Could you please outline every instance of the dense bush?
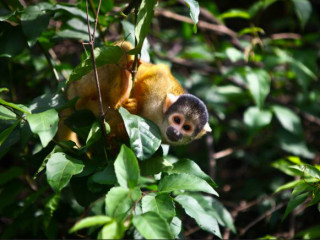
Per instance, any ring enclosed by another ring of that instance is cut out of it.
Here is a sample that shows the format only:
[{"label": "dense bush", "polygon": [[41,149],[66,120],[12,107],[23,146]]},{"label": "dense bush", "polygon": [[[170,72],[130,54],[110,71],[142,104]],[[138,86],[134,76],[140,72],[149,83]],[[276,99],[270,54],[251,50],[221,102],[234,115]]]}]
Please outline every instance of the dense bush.
[{"label": "dense bush", "polygon": [[164,63],[170,66],[175,76],[187,91],[203,99],[209,110],[212,133],[189,145],[181,147],[169,147],[161,144],[156,127],[144,119],[130,114],[123,109],[119,110],[130,138],[128,142],[119,142],[115,151],[106,144],[97,119],[89,111],[76,111],[66,122],[79,135],[84,145],[77,149],[73,143],[55,140],[61,110],[74,105],[74,101],[67,101],[63,94],[68,81],[77,79],[90,71],[93,65],[90,50],[86,8],[86,1],[49,1],[3,0],[0,4],[0,75],[0,160],[0,233],[2,238],[231,238],[320,238],[320,159],[319,151],[320,115],[319,60],[320,22],[317,1],[300,0],[218,1],[175,0],[165,1],[146,0],[120,1],[103,1],[98,15],[99,0],[89,0],[89,18],[92,33],[96,14],[98,18],[95,39],[97,66],[116,62],[111,45],[118,40],[137,41],[135,54],[141,51],[141,58],[156,63]]}]

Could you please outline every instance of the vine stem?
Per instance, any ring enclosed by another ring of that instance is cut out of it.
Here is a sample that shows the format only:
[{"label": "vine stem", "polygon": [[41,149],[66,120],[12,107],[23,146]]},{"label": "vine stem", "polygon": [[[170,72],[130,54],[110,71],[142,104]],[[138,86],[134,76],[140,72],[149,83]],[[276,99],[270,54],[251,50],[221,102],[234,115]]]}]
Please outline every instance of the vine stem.
[{"label": "vine stem", "polygon": [[100,85],[96,63],[94,51],[95,37],[96,30],[97,28],[98,18],[102,0],[99,0],[99,3],[98,8],[95,15],[95,20],[93,32],[91,35],[91,32],[89,19],[88,6],[88,0],[86,0],[86,10],[87,22],[89,38],[89,43],[91,52],[91,56],[93,64],[93,68],[94,72],[96,86],[97,88],[99,104],[99,119],[103,135],[106,143],[107,143],[107,133],[106,128],[104,123],[105,115],[103,107],[103,102],[102,98]]}]

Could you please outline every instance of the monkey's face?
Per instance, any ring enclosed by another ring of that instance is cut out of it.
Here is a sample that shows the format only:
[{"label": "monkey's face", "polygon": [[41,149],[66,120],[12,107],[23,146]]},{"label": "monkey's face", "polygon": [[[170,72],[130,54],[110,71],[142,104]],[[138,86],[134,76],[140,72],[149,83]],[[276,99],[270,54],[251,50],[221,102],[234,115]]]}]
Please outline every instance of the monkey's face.
[{"label": "monkey's face", "polygon": [[188,94],[184,94],[179,96],[174,100],[169,103],[170,106],[166,109],[165,113],[164,125],[162,129],[162,132],[164,143],[167,143],[171,145],[180,145],[187,144],[196,139],[201,137],[205,133],[211,130],[208,124],[208,115],[207,110],[203,102],[199,99],[192,95]]},{"label": "monkey's face", "polygon": [[194,124],[186,119],[184,115],[181,113],[172,113],[168,118],[168,128],[167,126],[166,131],[165,135],[169,143],[173,145],[177,145],[186,144],[192,141],[194,137],[193,135],[194,131]]}]

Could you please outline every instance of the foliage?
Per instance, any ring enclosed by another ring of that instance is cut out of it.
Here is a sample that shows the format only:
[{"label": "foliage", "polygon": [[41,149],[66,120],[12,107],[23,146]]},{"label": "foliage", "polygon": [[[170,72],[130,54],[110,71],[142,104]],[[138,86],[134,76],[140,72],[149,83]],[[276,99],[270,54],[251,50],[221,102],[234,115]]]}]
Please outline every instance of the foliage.
[{"label": "foliage", "polygon": [[[89,111],[77,111],[66,120],[66,124],[77,133],[83,146],[76,148],[74,143],[55,140],[61,110],[74,106],[75,100],[68,101],[62,96],[68,81],[76,81],[92,70],[93,64],[86,44],[89,40],[85,1],[62,1],[15,1],[1,0],[0,5],[0,87],[0,206],[1,238],[73,238],[77,237],[114,239],[123,238],[205,238],[211,235],[221,238],[319,238],[320,185],[319,149],[320,115],[319,60],[320,20],[317,12],[318,2],[306,0],[263,0],[232,2],[183,0],[163,1],[148,0],[134,1],[102,1],[95,36],[95,54],[97,67],[110,63],[117,63],[122,54],[120,48],[112,46],[112,42],[123,39],[136,43],[132,54],[141,54],[141,58],[170,65],[175,76],[187,90],[204,100],[210,113],[210,124],[214,132],[188,146],[169,148],[161,144],[160,133],[154,124],[146,119],[130,114],[124,109],[119,110],[129,137],[129,142],[118,142],[104,150],[105,142],[97,119]],[[89,19],[92,33],[98,0],[89,1]],[[139,4],[135,15],[134,4]]]}]

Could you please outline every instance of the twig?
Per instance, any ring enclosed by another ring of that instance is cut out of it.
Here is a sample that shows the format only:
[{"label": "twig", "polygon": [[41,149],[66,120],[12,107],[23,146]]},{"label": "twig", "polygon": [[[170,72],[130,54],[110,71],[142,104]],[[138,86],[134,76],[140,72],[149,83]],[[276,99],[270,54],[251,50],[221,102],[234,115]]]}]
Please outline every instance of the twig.
[{"label": "twig", "polygon": [[268,211],[261,215],[257,218],[251,222],[244,228],[240,231],[239,236],[239,237],[244,235],[248,230],[259,222],[267,217],[268,217],[274,212],[280,209],[286,205],[287,204],[283,202],[279,204],[274,208]]},{"label": "twig", "polygon": [[104,138],[107,143],[107,133],[106,128],[104,123],[105,117],[105,113],[104,113],[102,97],[99,79],[98,76],[97,68],[96,63],[94,51],[95,37],[96,28],[97,28],[98,17],[102,0],[99,0],[99,3],[95,18],[95,23],[93,31],[93,34],[91,34],[88,9],[88,0],[86,0],[86,10],[88,30],[89,38],[89,45],[91,46],[90,51],[91,49],[91,55],[93,63],[93,67],[95,79],[95,81],[97,89],[99,102],[99,118],[102,131]]},{"label": "twig", "polygon": [[[238,48],[243,50],[243,48],[240,44],[238,39],[237,38],[237,33],[233,31],[224,25],[220,24],[214,24],[210,23],[200,20],[197,24],[198,28],[213,31],[219,34],[230,36],[232,39],[232,43]],[[161,9],[159,9],[155,11],[155,15],[160,15],[164,17],[170,18],[178,21],[193,24],[193,20],[188,17],[183,16],[170,11],[166,10],[159,8]]]},{"label": "twig", "polygon": [[[98,24],[99,35],[102,41],[105,42],[104,35],[104,33],[102,27],[99,23],[100,22],[96,21],[96,24]],[[98,14],[96,13],[98,13],[94,5],[94,4],[93,0],[89,0],[89,3],[92,11],[94,15],[97,19]],[[101,2],[102,1],[100,1],[99,6]],[[100,5],[98,8],[100,9]],[[97,27],[96,25],[95,28]]]},{"label": "twig", "polygon": [[276,33],[278,34],[273,34],[269,37],[274,40],[281,39],[300,39],[301,37],[301,35],[294,33]]},{"label": "twig", "polygon": [[[136,53],[135,55],[134,62],[133,64],[131,73],[132,77],[132,85],[131,96],[133,93],[135,78],[137,73],[138,65],[138,54]],[[138,10],[141,3],[141,1],[132,1],[135,2],[134,11],[134,24],[136,27],[137,20]],[[136,37],[134,37],[135,41],[135,49],[137,45],[137,41]]]}]

